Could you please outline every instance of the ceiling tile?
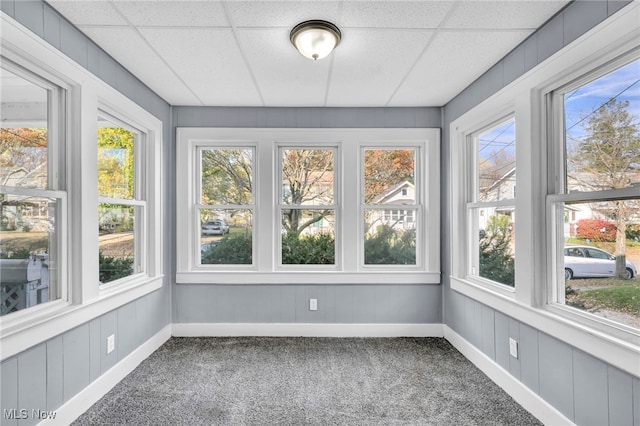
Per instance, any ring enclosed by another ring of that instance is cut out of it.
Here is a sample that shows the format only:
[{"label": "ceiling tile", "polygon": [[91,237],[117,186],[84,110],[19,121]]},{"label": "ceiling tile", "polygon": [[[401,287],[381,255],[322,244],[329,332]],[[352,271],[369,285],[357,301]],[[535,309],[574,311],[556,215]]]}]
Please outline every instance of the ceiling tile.
[{"label": "ceiling tile", "polygon": [[107,28],[87,27],[81,29],[117,61],[164,99],[175,105],[197,105],[201,104],[194,94],[180,80],[139,36],[133,29],[123,28]]},{"label": "ceiling tile", "polygon": [[463,1],[459,3],[443,28],[474,28],[497,29],[535,29],[556,13],[561,8],[570,1],[566,0],[544,0],[522,1]]},{"label": "ceiling tile", "polygon": [[437,28],[449,9],[455,3],[451,1],[437,1],[433,2],[423,1],[349,1],[344,3],[342,15],[341,24],[346,27],[391,28]]},{"label": "ceiling tile", "polygon": [[327,20],[337,25],[341,25],[337,20],[340,8],[340,2],[324,1],[318,1],[314,2],[306,1],[231,1],[226,4],[232,23],[237,27],[286,27],[290,29],[301,22],[314,19]]},{"label": "ceiling tile", "polygon": [[97,0],[89,2],[85,0],[48,0],[48,3],[61,13],[71,22],[76,26],[83,25],[127,25],[127,23],[112,6],[112,4],[108,1]]},{"label": "ceiling tile", "polygon": [[255,76],[266,104],[274,106],[315,106],[324,104],[327,79],[330,63],[328,59],[317,61],[311,61],[300,54],[289,41],[289,32],[288,28],[262,29],[253,29],[238,30],[239,38]]},{"label": "ceiling tile", "polygon": [[198,96],[206,105],[223,106],[262,106],[262,101],[238,47],[232,31],[228,29],[193,29],[189,31],[180,29],[159,29],[142,28],[140,31],[147,40],[174,70],[181,75],[183,80]]},{"label": "ceiling tile", "polygon": [[229,26],[224,9],[220,1],[215,1],[211,0],[205,1],[177,1],[174,0],[170,1],[118,1],[114,3],[116,8],[120,10],[133,25],[140,26],[163,26],[174,27],[185,26],[198,27],[205,26],[212,27]]},{"label": "ceiling tile", "polygon": [[334,68],[332,73],[328,99],[328,105],[335,106],[352,106],[385,105],[388,100],[416,60],[426,45],[433,32],[426,30],[390,30],[350,29],[344,33],[344,42],[339,45],[335,52]]},{"label": "ceiling tile", "polygon": [[448,32],[444,31],[434,35],[434,40],[391,101],[388,106],[440,106],[444,105],[498,61],[532,32],[530,31],[470,32]]}]

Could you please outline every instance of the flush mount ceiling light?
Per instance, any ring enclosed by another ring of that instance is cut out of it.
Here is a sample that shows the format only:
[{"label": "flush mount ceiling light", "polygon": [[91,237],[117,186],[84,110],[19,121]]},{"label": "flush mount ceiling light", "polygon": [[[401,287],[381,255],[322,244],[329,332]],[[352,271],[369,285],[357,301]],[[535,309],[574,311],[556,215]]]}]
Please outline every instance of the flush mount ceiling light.
[{"label": "flush mount ceiling light", "polygon": [[309,20],[296,25],[292,30],[290,34],[290,39],[293,45],[306,57],[314,60],[321,59],[329,55],[332,51],[339,43],[341,39],[341,33],[337,26],[329,22],[321,20]]}]

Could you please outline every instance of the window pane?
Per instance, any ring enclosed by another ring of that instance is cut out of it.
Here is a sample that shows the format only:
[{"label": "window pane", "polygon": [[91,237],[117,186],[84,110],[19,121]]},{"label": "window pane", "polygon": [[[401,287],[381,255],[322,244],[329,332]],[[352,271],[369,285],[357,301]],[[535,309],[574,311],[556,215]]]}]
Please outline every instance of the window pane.
[{"label": "window pane", "polygon": [[208,210],[200,209],[201,231],[200,243],[201,253],[201,264],[252,264],[252,230],[253,220],[252,211],[247,209]]},{"label": "window pane", "polygon": [[253,150],[249,149],[202,149],[201,156],[201,203],[211,205],[252,205],[252,174]]},{"label": "window pane", "polygon": [[282,153],[282,203],[289,205],[334,205],[334,149],[284,149]]},{"label": "window pane", "polygon": [[124,205],[100,203],[98,211],[99,215],[99,279],[102,284],[132,275],[135,270],[135,221],[136,211],[142,208]]},{"label": "window pane", "polygon": [[640,73],[640,59],[635,61],[576,89],[564,96],[566,160],[566,188],[567,192],[582,191],[593,191],[629,187],[640,182],[640,92],[638,88],[638,77]]},{"label": "window pane", "polygon": [[495,201],[515,198],[516,179],[515,160],[515,119],[511,119],[485,132],[479,134],[477,146],[476,184],[477,190],[476,201]]},{"label": "window pane", "polygon": [[55,260],[50,257],[55,247],[55,219],[57,202],[53,199],[0,194],[1,223],[0,234],[0,315],[13,312],[58,298],[51,280],[56,274],[50,272]]},{"label": "window pane", "polygon": [[576,308],[635,327],[640,329],[640,281],[636,278],[640,261],[640,198],[630,200],[567,204],[563,204],[564,216],[563,232],[564,248],[563,264],[559,265],[564,271],[565,282],[564,295],[559,295],[559,301]]},{"label": "window pane", "polygon": [[282,238],[282,264],[335,264],[335,210],[312,210],[290,209],[282,212],[282,223],[283,227]]},{"label": "window pane", "polygon": [[48,188],[48,155],[47,151],[48,141],[48,91],[7,70],[0,69],[0,76],[2,99],[2,116],[0,132],[0,185],[44,189]]},{"label": "window pane", "polygon": [[103,119],[99,119],[98,138],[98,192],[100,196],[124,199],[131,199],[135,198],[134,179],[135,165],[134,152],[135,134],[127,129],[122,128]]},{"label": "window pane", "polygon": [[366,149],[364,153],[364,204],[415,204],[415,149],[403,149],[399,150],[387,149]]},{"label": "window pane", "polygon": [[378,264],[393,265],[416,265],[416,249],[415,210],[383,210],[377,209],[365,211],[364,223],[365,229],[364,256],[366,265]]},{"label": "window pane", "polygon": [[473,209],[478,231],[477,256],[477,261],[474,261],[472,273],[496,282],[510,286],[515,286],[515,223],[513,213],[513,207],[500,208],[490,207]]}]

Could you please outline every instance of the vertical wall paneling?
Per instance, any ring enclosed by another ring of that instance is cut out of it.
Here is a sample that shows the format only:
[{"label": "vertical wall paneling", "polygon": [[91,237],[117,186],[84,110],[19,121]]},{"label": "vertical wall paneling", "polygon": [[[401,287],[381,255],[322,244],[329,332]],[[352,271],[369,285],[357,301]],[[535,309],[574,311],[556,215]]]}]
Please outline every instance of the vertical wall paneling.
[{"label": "vertical wall paneling", "polygon": [[634,399],[633,388],[633,379],[627,374],[614,367],[608,366],[608,400],[609,404],[608,409],[609,416],[608,420],[608,424],[613,425],[633,425],[633,403]]},{"label": "vertical wall paneling", "polygon": [[574,402],[575,420],[576,424],[598,426],[607,424],[609,420],[608,405],[609,398],[608,391],[608,382],[607,365],[603,362],[579,350],[573,349]]},{"label": "vertical wall paneling", "polygon": [[[518,379],[520,379],[521,373],[521,357],[519,353],[517,358],[512,356],[509,353],[509,371],[512,375]],[[518,345],[518,349],[520,349],[520,326],[519,322],[512,318],[509,318],[509,338],[515,340]]]},{"label": "vertical wall paneling", "polygon": [[[15,356],[0,363],[0,409],[3,413],[9,410],[18,409],[18,357]],[[15,426],[18,424],[17,419],[3,419],[3,425],[10,426]]]},{"label": "vertical wall paneling", "polygon": [[91,360],[90,355],[90,325],[86,323],[67,332],[62,335],[63,347],[63,376],[64,380],[63,387],[63,398],[65,402],[74,396],[90,383]]},{"label": "vertical wall paneling", "polygon": [[[101,372],[103,374],[117,363],[118,359],[118,354],[120,343],[120,337],[118,334],[118,311],[113,311],[106,314],[101,317],[101,343],[100,341],[101,349]],[[111,353],[107,353],[107,340],[110,335],[115,335],[115,348]]]},{"label": "vertical wall paneling", "polygon": [[519,344],[520,370],[520,380],[528,387],[535,392],[539,394],[539,379],[538,356],[538,331],[526,324],[520,323],[519,328],[520,335]]},{"label": "vertical wall paneling", "polygon": [[46,411],[47,387],[46,382],[47,378],[46,369],[46,344],[40,344],[18,355],[18,376],[19,380],[18,389],[18,400],[16,409],[28,409],[26,419],[20,421],[21,425],[30,425],[37,424],[37,420],[31,416],[31,409]]},{"label": "vertical wall paneling", "polygon": [[136,335],[137,327],[133,326],[136,325],[136,306],[135,301],[118,308],[117,321],[118,360],[122,360],[134,350],[137,345],[137,337]]},{"label": "vertical wall paneling", "polygon": [[63,341],[62,336],[58,336],[51,339],[46,342],[46,378],[47,400],[46,410],[50,411],[54,410],[63,404],[63,391],[64,379],[63,374],[64,370],[63,359]]},{"label": "vertical wall paneling", "polygon": [[498,364],[507,371],[509,371],[509,318],[505,315],[499,312],[495,312],[495,359]]},{"label": "vertical wall paneling", "polygon": [[482,345],[480,349],[491,359],[495,360],[496,356],[495,349],[495,330],[494,311],[490,308],[482,304],[481,310],[482,314]]},{"label": "vertical wall paneling", "polygon": [[61,45],[60,17],[49,7],[44,7],[43,25],[44,39],[57,49],[60,49]]},{"label": "vertical wall paneling", "polygon": [[640,426],[640,378],[634,377],[633,380],[633,404],[634,404],[633,408],[633,412],[634,426]]},{"label": "vertical wall paneling", "polygon": [[102,352],[101,349],[101,321],[99,317],[89,322],[89,355],[90,365],[89,372],[90,382],[98,378],[102,374],[101,359]]},{"label": "vertical wall paneling", "polygon": [[565,46],[575,40],[600,22],[607,18],[608,14],[606,0],[592,0],[590,1],[579,1],[572,7],[567,9],[564,14],[564,23],[563,40]]},{"label": "vertical wall paneling", "polygon": [[574,417],[573,352],[572,348],[567,344],[540,332],[539,337],[539,348],[538,352],[540,373],[539,376],[540,396],[556,408],[567,417],[573,421]]},{"label": "vertical wall paneling", "polygon": [[43,4],[39,1],[23,1],[15,1],[15,19],[19,21],[27,28],[39,36],[44,38],[44,19]]}]

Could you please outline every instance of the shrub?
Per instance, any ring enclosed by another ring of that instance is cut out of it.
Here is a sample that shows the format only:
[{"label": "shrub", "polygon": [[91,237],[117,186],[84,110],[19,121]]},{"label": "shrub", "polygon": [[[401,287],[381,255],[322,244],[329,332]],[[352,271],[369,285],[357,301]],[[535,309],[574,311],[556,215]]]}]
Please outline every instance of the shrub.
[{"label": "shrub", "polygon": [[210,245],[202,254],[201,263],[204,264],[252,264],[252,238],[250,233],[228,235],[224,237],[216,243]]},{"label": "shrub", "polygon": [[594,242],[603,241],[616,241],[616,225],[610,222],[600,219],[582,219],[577,222],[576,237],[584,239],[589,239]]},{"label": "shrub", "polygon": [[335,264],[335,241],[334,237],[328,234],[320,234],[316,235],[302,236],[294,232],[290,232],[282,236],[282,264]]},{"label": "shrub", "polygon": [[415,230],[411,229],[403,232],[395,232],[391,226],[387,225],[381,225],[376,228],[375,234],[368,235],[365,240],[364,252],[365,256],[365,264],[392,264],[415,265],[416,261],[416,247]]},{"label": "shrub", "polygon": [[479,256],[480,276],[510,286],[514,286],[515,278],[515,267],[514,258],[511,253],[509,231],[509,218],[506,216],[493,216],[491,217],[486,230],[481,230],[479,237]]},{"label": "shrub", "polygon": [[131,275],[133,272],[133,258],[124,258],[105,256],[99,251],[99,280],[101,283],[105,283],[119,279]]},{"label": "shrub", "polygon": [[626,238],[631,240],[638,241],[640,240],[640,224],[633,224],[631,225],[627,225],[626,232]]}]

